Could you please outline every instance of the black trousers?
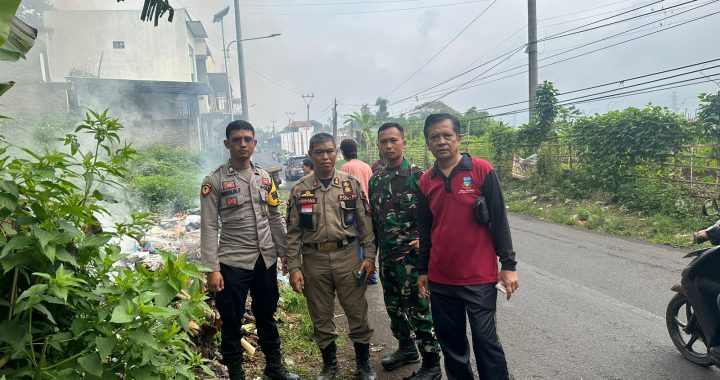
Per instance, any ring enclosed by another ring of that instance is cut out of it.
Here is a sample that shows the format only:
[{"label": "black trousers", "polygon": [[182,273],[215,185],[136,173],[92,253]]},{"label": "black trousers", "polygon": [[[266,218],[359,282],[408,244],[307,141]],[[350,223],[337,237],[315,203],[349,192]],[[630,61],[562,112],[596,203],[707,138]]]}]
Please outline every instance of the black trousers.
[{"label": "black trousers", "polygon": [[461,286],[448,285],[430,282],[431,307],[436,335],[441,347],[444,359],[446,374],[449,380],[466,380],[474,378],[470,361],[470,350],[466,333],[466,316],[469,321],[472,334],[473,349],[476,361],[478,374],[482,380],[499,379],[505,380],[509,378],[505,356],[496,332],[495,315],[497,292],[493,284],[488,284]]},{"label": "black trousers", "polygon": [[251,309],[256,320],[256,324],[261,350],[266,354],[280,349],[280,339],[274,314],[276,311],[279,298],[277,279],[276,264],[267,269],[260,255],[253,270],[248,270],[220,264],[220,270],[224,283],[224,289],[216,295],[216,305],[222,320],[221,352],[225,363],[232,363],[242,359],[243,349],[241,345],[242,331],[241,321],[245,311],[246,299],[249,291],[252,298]]}]

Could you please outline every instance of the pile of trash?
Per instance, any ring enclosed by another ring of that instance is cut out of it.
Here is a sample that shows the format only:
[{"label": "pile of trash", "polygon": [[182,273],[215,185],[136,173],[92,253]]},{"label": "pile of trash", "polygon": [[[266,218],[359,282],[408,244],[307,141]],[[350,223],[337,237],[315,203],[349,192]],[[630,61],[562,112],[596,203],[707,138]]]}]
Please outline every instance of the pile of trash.
[{"label": "pile of trash", "polygon": [[200,263],[200,221],[199,208],[177,213],[171,218],[161,219],[153,226],[148,229],[139,244],[135,243],[124,252],[127,256],[115,264],[132,270],[138,262],[149,270],[154,271],[162,267],[164,262],[158,252],[163,251],[178,255],[187,254],[189,261]]}]

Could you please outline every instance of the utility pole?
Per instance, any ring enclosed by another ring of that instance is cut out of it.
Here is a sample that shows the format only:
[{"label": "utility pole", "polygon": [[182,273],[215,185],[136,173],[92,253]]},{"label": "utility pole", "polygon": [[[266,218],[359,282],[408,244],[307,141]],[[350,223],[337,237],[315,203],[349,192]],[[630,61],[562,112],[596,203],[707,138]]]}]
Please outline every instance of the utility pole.
[{"label": "utility pole", "polygon": [[[308,94],[306,95],[304,94],[301,96],[304,101],[305,101],[307,109],[307,121],[309,124],[310,120],[310,102],[311,104],[313,97],[314,99],[314,94]],[[310,99],[309,101],[307,100]]]},{"label": "utility pole", "polygon": [[285,112],[285,113],[288,118],[288,125],[289,127],[292,123],[292,116],[294,116],[295,112]]},{"label": "utility pole", "polygon": [[274,120],[271,121],[272,125],[272,137],[275,138],[275,125],[276,121]]},{"label": "utility pole", "polygon": [[535,120],[536,115],[536,91],[538,84],[538,71],[537,48],[537,23],[536,0],[528,0],[528,45],[527,50],[529,62],[529,121]]},{"label": "utility pole", "polygon": [[215,15],[214,16],[213,23],[219,22],[221,25],[222,40],[223,52],[225,75],[225,77],[227,84],[226,102],[231,122],[234,118],[234,113],[232,99],[232,90],[229,78],[228,63],[228,52],[225,43],[226,45],[224,30],[224,18],[229,12],[229,5]]},{"label": "utility pole", "polygon": [[240,90],[242,110],[242,119],[248,121],[249,121],[248,105],[245,74],[244,59],[242,43],[241,21],[239,5],[239,0],[234,0],[236,36],[239,72]]},{"label": "utility pole", "polygon": [[333,140],[337,140],[337,101],[335,97],[334,102],[332,117],[332,124],[333,128],[332,130]]}]

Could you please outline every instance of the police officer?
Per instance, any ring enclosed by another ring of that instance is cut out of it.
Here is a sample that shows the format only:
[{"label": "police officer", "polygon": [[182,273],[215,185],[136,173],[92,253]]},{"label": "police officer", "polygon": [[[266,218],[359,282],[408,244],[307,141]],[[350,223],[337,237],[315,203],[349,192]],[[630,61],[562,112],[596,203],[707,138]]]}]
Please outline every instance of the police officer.
[{"label": "police officer", "polygon": [[[423,172],[420,168],[409,163],[404,157],[405,143],[403,127],[396,123],[384,123],[378,130],[378,139],[377,144],[380,154],[387,164],[373,174],[369,183],[369,196],[372,212],[373,224],[380,252],[380,277],[383,287],[386,309],[390,318],[393,335],[399,342],[399,348],[391,355],[382,359],[381,364],[386,370],[391,371],[419,360],[418,347],[423,359],[422,368],[406,379],[419,380],[433,380],[440,379],[442,375],[440,367],[440,346],[434,334],[432,318],[428,302],[419,296],[416,285],[418,274],[415,266],[418,258],[417,199],[415,195]],[[413,337],[417,340],[417,349]]]},{"label": "police officer", "polygon": [[281,362],[280,338],[274,316],[279,298],[277,282],[277,259],[285,255],[285,223],[277,208],[279,201],[276,186],[269,173],[250,162],[256,145],[254,128],[246,121],[238,120],[227,124],[225,146],[229,151],[231,159],[225,164],[220,166],[204,179],[201,189],[201,263],[214,271],[207,274],[208,286],[211,291],[216,292],[216,305],[223,321],[222,330],[221,352],[231,380],[244,380],[241,320],[245,311],[246,298],[249,290],[252,297],[252,311],[255,317],[260,346],[266,358],[264,375],[272,379],[295,380],[300,378],[296,375],[288,372]]},{"label": "police officer", "polygon": [[[288,202],[287,265],[294,291],[304,293],[314,327],[314,339],[321,350],[324,365],[321,373],[316,378],[320,380],[334,379],[339,370],[336,355],[336,334],[334,320],[334,301],[337,296],[348,320],[350,338],[354,344],[358,375],[365,380],[376,380],[377,376],[369,364],[369,345],[373,332],[368,323],[368,305],[365,295],[368,280],[375,269],[375,247],[367,199],[357,179],[350,174],[334,169],[338,151],[332,136],[326,133],[318,133],[309,140],[309,156],[315,164],[315,172],[302,178],[293,186]],[[366,248],[364,260],[360,260],[358,236]]]}]

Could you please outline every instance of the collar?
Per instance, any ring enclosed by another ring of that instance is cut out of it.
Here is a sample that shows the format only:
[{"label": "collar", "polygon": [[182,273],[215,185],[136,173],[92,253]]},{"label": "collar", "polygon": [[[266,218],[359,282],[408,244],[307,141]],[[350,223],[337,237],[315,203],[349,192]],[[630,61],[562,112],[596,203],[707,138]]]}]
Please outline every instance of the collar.
[{"label": "collar", "polygon": [[[338,178],[337,174],[338,170],[334,170],[333,176],[332,178],[331,185],[337,187],[341,187],[339,178]],[[313,172],[312,177],[312,188],[314,189],[318,187],[320,187],[321,183],[315,172]]]},{"label": "collar", "polygon": [[[460,161],[452,170],[449,177],[452,177],[458,169],[459,170],[469,171],[473,169],[472,162],[472,157],[467,153],[463,153]],[[444,177],[444,175],[440,169],[436,161],[431,172],[431,178],[435,178],[436,176],[440,176]]]},{"label": "collar", "polygon": [[[229,160],[228,160],[224,166],[224,170],[228,175],[232,175],[236,174],[237,170],[233,168]],[[259,169],[251,160],[250,164],[250,168],[255,175],[259,175]]]},{"label": "collar", "polygon": [[403,159],[400,166],[396,168],[390,169],[389,170],[387,166],[386,165],[384,169],[385,169],[387,173],[394,173],[399,176],[403,177],[407,177],[410,173],[410,167],[406,157],[403,157]]}]

